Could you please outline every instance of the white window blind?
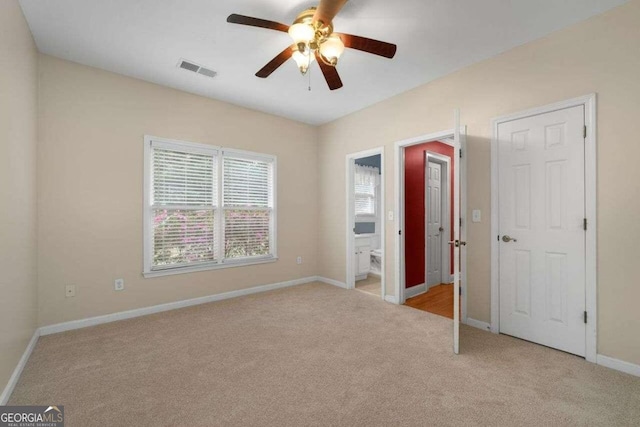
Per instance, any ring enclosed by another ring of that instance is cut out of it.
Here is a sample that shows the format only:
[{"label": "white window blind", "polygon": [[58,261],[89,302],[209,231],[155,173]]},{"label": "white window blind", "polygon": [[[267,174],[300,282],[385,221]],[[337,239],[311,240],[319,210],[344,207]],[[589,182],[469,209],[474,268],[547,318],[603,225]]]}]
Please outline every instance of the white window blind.
[{"label": "white window blind", "polygon": [[376,213],[376,190],[379,180],[379,172],[377,168],[358,165],[355,165],[355,216],[374,216]]},{"label": "white window blind", "polygon": [[275,160],[272,156],[226,150],[204,145],[146,138],[147,147],[145,153],[148,166],[145,178],[145,198],[148,211],[145,220],[145,272],[210,268],[222,267],[226,263],[236,264],[275,257],[275,225],[274,192]]},{"label": "white window blind", "polygon": [[190,152],[182,147],[168,148],[163,144],[158,144],[152,150],[152,184],[153,250],[153,264],[151,269],[161,269],[216,261],[218,257],[215,230],[217,199],[217,151],[203,152]]},{"label": "white window blind", "polygon": [[270,251],[271,230],[273,206],[273,199],[272,162],[249,157],[245,157],[235,154],[225,154],[223,160],[224,176],[223,195],[224,217],[224,249],[226,258],[233,259],[268,255]]}]

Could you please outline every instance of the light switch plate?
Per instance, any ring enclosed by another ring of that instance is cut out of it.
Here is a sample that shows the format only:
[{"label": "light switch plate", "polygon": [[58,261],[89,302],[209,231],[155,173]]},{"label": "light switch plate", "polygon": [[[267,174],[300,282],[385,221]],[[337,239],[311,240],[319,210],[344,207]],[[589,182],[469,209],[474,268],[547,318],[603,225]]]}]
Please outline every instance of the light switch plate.
[{"label": "light switch plate", "polygon": [[476,223],[480,223],[481,221],[481,211],[476,209],[472,211],[472,222]]},{"label": "light switch plate", "polygon": [[389,221],[393,221],[394,219],[394,212],[392,211],[388,211],[388,219]]}]

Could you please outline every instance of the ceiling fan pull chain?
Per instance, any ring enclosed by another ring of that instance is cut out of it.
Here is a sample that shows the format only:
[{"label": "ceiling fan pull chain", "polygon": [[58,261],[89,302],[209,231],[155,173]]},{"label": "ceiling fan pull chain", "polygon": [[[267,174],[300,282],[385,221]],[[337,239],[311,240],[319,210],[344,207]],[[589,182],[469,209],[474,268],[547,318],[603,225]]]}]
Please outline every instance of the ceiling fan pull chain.
[{"label": "ceiling fan pull chain", "polygon": [[[309,80],[308,85],[308,90],[310,93],[311,89],[311,67],[309,66],[308,71],[308,76]],[[310,57],[311,53],[310,52],[309,59],[309,65],[310,65],[311,60]]]}]

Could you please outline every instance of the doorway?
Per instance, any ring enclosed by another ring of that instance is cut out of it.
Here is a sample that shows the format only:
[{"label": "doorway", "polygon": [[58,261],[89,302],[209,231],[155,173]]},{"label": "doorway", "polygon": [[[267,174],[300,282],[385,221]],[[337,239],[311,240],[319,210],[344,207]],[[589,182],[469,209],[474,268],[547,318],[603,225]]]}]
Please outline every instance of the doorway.
[{"label": "doorway", "polygon": [[385,254],[384,246],[385,242],[384,189],[384,148],[380,148],[350,154],[346,157],[347,189],[347,276],[346,281],[347,289],[354,289],[385,300]]},{"label": "doorway", "polygon": [[406,286],[405,291],[405,305],[452,319],[454,312],[453,268],[454,247],[448,243],[453,241],[453,213],[450,209],[456,196],[450,185],[454,180],[453,158],[454,154],[453,142],[451,138],[443,138],[407,147],[404,151],[404,212]]},{"label": "doorway", "polygon": [[581,356],[595,362],[596,289],[595,256],[595,96],[588,96],[494,120],[494,139],[492,143],[492,176],[493,209],[492,228],[494,236],[492,248],[492,330]]},{"label": "doorway", "polygon": [[404,304],[406,300],[407,269],[405,264],[408,257],[406,243],[407,236],[405,222],[405,212],[407,207],[405,201],[405,157],[407,148],[416,145],[436,141],[450,141],[453,147],[452,169],[454,173],[454,178],[452,183],[453,193],[459,195],[454,197],[452,207],[453,217],[452,226],[454,239],[447,243],[454,246],[453,254],[453,321],[452,325],[454,354],[458,354],[460,346],[459,340],[460,318],[466,320],[467,286],[466,269],[466,170],[466,127],[460,125],[459,110],[454,110],[454,126],[452,130],[425,135],[396,142],[395,147],[396,169],[396,218],[398,229],[395,241],[396,245],[395,250],[396,279],[395,296],[397,304]]},{"label": "doorway", "polygon": [[[466,146],[465,136],[466,128],[460,125],[458,137],[459,145],[455,149],[456,130],[438,132],[402,141],[396,142],[396,151],[398,162],[396,179],[398,235],[396,237],[396,261],[398,266],[396,280],[396,293],[399,304],[405,304],[409,298],[427,294],[426,268],[415,270],[410,265],[407,269],[407,259],[416,257],[421,258],[423,266],[428,263],[428,255],[426,249],[426,218],[424,204],[427,151],[450,158],[450,168],[446,176],[452,177],[448,183],[451,188],[448,199],[451,229],[441,237],[447,248],[441,253],[445,254],[459,252],[459,269],[457,273],[452,260],[449,265],[449,282],[454,282],[457,274],[460,284],[459,317],[466,322],[466,289],[467,285],[466,274],[466,158],[463,154]],[[443,151],[433,148],[423,150],[419,168],[422,187],[418,186],[420,203],[413,203],[409,200],[412,196],[406,194],[405,189],[409,178],[406,174],[406,161],[411,155],[411,148],[431,143],[431,147],[442,146],[451,151]],[[422,225],[422,230],[418,243],[410,243],[414,240],[408,232],[407,225],[414,221],[417,216]],[[456,292],[443,289],[448,300],[441,304],[456,315],[453,309]],[[459,186],[458,197],[452,198],[455,186]],[[444,276],[443,282],[447,282],[446,267],[442,269]],[[454,336],[457,325],[454,319]],[[458,177],[458,185],[453,177]],[[457,203],[458,212],[454,208]],[[456,231],[459,238],[455,239]],[[453,290],[455,286],[449,286]]]}]

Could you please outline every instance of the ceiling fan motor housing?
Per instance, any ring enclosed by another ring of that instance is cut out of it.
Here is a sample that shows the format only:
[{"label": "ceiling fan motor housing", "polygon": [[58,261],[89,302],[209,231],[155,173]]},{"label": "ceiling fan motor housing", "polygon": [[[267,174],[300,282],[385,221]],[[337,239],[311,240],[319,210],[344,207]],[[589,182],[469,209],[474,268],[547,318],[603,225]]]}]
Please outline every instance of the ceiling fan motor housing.
[{"label": "ceiling fan motor housing", "polygon": [[292,26],[298,24],[310,25],[315,31],[315,38],[309,42],[308,46],[304,43],[298,43],[298,49],[301,53],[305,52],[307,47],[313,50],[318,49],[321,43],[325,41],[333,32],[333,25],[331,22],[327,24],[321,21],[313,22],[313,18],[317,9],[315,6],[305,10],[298,15]]}]

